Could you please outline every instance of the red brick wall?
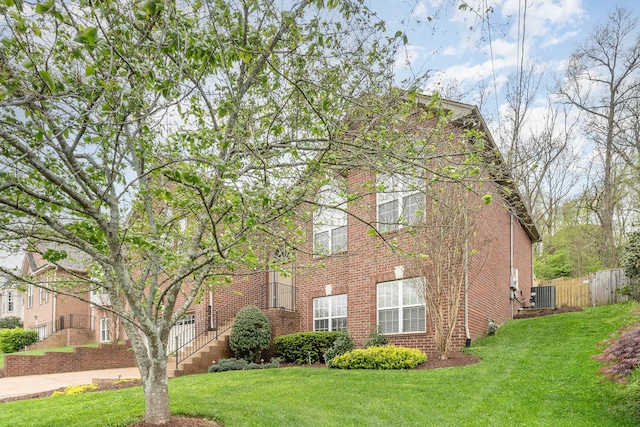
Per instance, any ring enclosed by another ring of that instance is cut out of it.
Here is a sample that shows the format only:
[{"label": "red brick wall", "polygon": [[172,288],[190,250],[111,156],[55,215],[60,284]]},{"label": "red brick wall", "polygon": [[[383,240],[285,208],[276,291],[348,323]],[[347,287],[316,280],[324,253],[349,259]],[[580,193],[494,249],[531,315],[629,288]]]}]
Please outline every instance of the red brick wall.
[{"label": "red brick wall", "polygon": [[129,367],[137,366],[134,354],[128,342],[122,345],[101,344],[98,348],[84,347],[76,347],[72,353],[56,352],[47,352],[43,355],[5,355],[4,375],[8,377],[30,375],[36,375],[56,373]]},{"label": "red brick wall", "polygon": [[274,309],[267,309],[263,310],[270,324],[271,330],[271,343],[268,349],[263,354],[264,361],[269,361],[271,357],[275,357],[275,347],[273,343],[273,339],[278,336],[291,334],[294,333],[299,332],[300,318],[300,314],[297,312],[277,309],[273,308]]},{"label": "red brick wall", "polygon": [[[297,309],[300,314],[301,330],[313,330],[312,298],[347,293],[348,316],[348,330],[360,346],[377,320],[376,287],[377,283],[396,279],[395,269],[408,261],[395,253],[378,237],[368,234],[369,225],[349,215],[347,229],[348,250],[344,253],[326,257],[314,258],[310,256],[303,256],[298,260],[299,270],[296,277],[297,293]],[[476,339],[487,334],[487,320],[490,316],[500,324],[512,317],[512,303],[514,313],[520,304],[510,300],[510,215],[503,205],[504,201],[496,192],[492,202],[481,209],[475,221],[476,233],[469,245],[470,249],[478,251],[470,258],[469,271],[469,310],[471,339]],[[514,265],[519,271],[519,284],[522,291],[521,300],[528,300],[532,283],[531,264],[531,241],[518,221],[514,217]],[[435,354],[431,325],[427,323],[427,332],[389,335],[391,343],[419,348],[431,356]],[[376,213],[376,198],[374,193],[349,207],[356,217],[374,221]],[[453,347],[457,350],[466,344],[462,300],[461,309],[454,336]],[[348,186],[353,189],[365,182],[374,180],[374,174],[360,170],[352,172],[348,177]],[[384,238],[395,239],[400,245],[407,237],[402,229],[385,233]],[[313,233],[310,225],[307,234],[312,237]]]}]

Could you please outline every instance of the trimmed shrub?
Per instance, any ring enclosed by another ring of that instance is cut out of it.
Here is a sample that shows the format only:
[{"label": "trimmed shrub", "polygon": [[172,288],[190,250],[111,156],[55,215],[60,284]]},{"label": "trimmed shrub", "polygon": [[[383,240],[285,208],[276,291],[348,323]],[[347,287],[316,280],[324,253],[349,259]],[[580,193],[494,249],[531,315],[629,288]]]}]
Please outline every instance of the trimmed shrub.
[{"label": "trimmed shrub", "polygon": [[331,347],[324,352],[324,356],[325,362],[329,368],[331,367],[331,363],[333,359],[337,356],[353,350],[355,347],[355,343],[353,339],[346,330],[342,330],[338,333],[340,334],[336,339]]},{"label": "trimmed shrub", "polygon": [[363,344],[364,348],[384,346],[388,344],[388,338],[380,332],[380,326],[375,324],[375,327],[370,331],[365,340]]},{"label": "trimmed shrub", "polygon": [[228,358],[230,359],[222,359],[216,363],[212,364],[208,369],[208,372],[220,372],[236,370],[247,370],[260,369],[279,368],[279,360],[272,358],[270,363],[259,364],[252,362],[248,362],[243,359]]},{"label": "trimmed shrub", "polygon": [[243,359],[250,362],[255,362],[263,350],[267,349],[271,341],[271,330],[268,319],[262,311],[257,306],[247,306],[240,310],[236,315],[229,338],[229,346],[236,358]]},{"label": "trimmed shrub", "polygon": [[0,352],[5,353],[12,353],[20,350],[21,349],[38,341],[38,335],[37,331],[30,329],[12,328],[14,329],[0,329]]},{"label": "trimmed shrub", "polygon": [[340,332],[314,331],[316,332],[303,332],[277,337],[274,340],[276,355],[281,358],[286,362],[299,364],[316,363],[323,363],[323,356],[326,351],[333,346],[334,341],[340,336]]},{"label": "trimmed shrub", "polygon": [[5,329],[22,328],[23,326],[22,320],[18,317],[14,316],[11,316],[0,319],[0,329]]},{"label": "trimmed shrub", "polygon": [[357,349],[335,357],[331,364],[331,368],[350,369],[411,369],[427,360],[426,355],[419,350],[389,345],[382,347],[370,347],[366,349]]}]

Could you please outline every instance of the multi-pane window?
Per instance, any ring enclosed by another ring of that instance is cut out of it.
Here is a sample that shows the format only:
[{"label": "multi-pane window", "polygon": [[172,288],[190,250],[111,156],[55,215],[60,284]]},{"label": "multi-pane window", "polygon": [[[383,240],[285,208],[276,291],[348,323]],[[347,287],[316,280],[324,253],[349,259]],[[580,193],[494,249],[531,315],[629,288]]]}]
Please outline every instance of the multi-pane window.
[{"label": "multi-pane window", "polygon": [[317,194],[316,200],[319,205],[314,212],[313,220],[314,236],[314,253],[317,255],[327,255],[345,251],[347,248],[347,227],[346,200],[337,181],[322,187]]},{"label": "multi-pane window", "polygon": [[424,301],[424,281],[419,278],[415,278],[379,283],[377,285],[377,299],[378,321],[382,333],[395,333],[424,332],[426,329],[426,313]]},{"label": "multi-pane window", "polygon": [[424,186],[419,179],[401,176],[397,176],[377,175],[377,185],[379,189],[377,196],[377,211],[378,231],[383,232],[393,230],[406,225],[415,225],[422,221],[424,217],[425,201],[424,195],[422,191]]},{"label": "multi-pane window", "polygon": [[109,328],[110,324],[110,319],[108,318],[104,318],[100,319],[100,342],[109,342],[110,340],[110,332]]},{"label": "multi-pane window", "polygon": [[13,292],[12,291],[8,291],[7,294],[7,311],[9,312],[13,312],[14,310]]},{"label": "multi-pane window", "polygon": [[342,329],[346,329],[347,325],[347,295],[344,294],[330,296],[317,298],[313,299],[313,309],[314,331],[336,331]]},{"label": "multi-pane window", "polygon": [[27,305],[29,308],[33,307],[33,286],[31,283],[28,287],[27,292]]}]

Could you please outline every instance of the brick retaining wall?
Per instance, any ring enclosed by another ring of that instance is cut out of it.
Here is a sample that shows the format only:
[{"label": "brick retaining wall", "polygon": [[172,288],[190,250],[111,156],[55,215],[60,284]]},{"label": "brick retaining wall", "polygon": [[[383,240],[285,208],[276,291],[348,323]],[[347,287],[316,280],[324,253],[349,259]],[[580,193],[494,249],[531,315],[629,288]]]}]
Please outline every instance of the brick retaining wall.
[{"label": "brick retaining wall", "polygon": [[77,347],[71,352],[47,352],[42,355],[23,355],[15,354],[5,355],[4,376],[9,377],[83,371],[89,370],[110,369],[137,366],[134,354],[128,342],[124,344],[100,344],[98,348],[90,347]]}]

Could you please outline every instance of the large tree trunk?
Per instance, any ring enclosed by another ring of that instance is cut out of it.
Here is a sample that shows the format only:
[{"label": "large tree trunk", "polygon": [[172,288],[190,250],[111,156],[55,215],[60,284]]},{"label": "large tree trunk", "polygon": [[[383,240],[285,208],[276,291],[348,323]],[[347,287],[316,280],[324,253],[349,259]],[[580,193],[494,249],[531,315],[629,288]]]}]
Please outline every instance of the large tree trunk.
[{"label": "large tree trunk", "polygon": [[158,357],[156,358],[149,358],[149,366],[145,369],[141,367],[141,373],[145,398],[145,408],[146,406],[145,421],[150,424],[161,425],[167,423],[171,418],[169,397],[168,390],[168,379],[166,367],[166,357]]}]

